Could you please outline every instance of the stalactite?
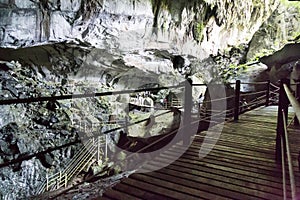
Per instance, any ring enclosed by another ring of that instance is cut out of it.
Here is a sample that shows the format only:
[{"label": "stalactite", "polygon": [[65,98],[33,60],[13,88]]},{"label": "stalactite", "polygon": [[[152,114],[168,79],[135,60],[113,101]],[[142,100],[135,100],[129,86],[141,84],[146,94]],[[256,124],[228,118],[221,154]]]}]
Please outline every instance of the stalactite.
[{"label": "stalactite", "polygon": [[40,31],[39,40],[42,41],[48,40],[50,37],[50,15],[50,8],[48,4],[48,0],[41,0],[39,3],[39,7],[40,11],[39,13],[40,19],[40,23],[39,28],[40,26]]}]

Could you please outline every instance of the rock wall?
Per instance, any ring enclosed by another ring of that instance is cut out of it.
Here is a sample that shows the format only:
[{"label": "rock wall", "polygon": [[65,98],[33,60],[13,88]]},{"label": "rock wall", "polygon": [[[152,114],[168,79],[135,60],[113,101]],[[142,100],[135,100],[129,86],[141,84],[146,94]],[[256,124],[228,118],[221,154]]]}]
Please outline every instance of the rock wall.
[{"label": "rock wall", "polygon": [[89,1],[77,0],[43,0],[37,1],[23,0],[0,0],[1,22],[0,45],[15,47],[35,45],[44,42],[77,39],[88,41],[97,46],[112,47],[122,50],[130,50],[143,47],[151,47],[172,49],[182,54],[190,54],[202,59],[211,54],[215,54],[229,47],[249,42],[253,35],[261,25],[272,13],[278,4],[277,0],[258,0],[233,2],[228,0],[218,1],[214,0],[200,1],[195,0],[187,2],[183,0],[178,1],[164,0],[145,0],[141,1],[131,0],[118,1],[114,0],[93,0]]},{"label": "rock wall", "polygon": [[299,41],[300,33],[300,2],[289,2],[285,0],[282,0],[280,4],[274,13],[270,17],[267,21],[265,21],[258,31],[254,35],[251,41],[249,50],[247,54],[247,60],[255,59],[257,57],[261,57],[272,53],[284,47],[285,44],[294,42]]}]

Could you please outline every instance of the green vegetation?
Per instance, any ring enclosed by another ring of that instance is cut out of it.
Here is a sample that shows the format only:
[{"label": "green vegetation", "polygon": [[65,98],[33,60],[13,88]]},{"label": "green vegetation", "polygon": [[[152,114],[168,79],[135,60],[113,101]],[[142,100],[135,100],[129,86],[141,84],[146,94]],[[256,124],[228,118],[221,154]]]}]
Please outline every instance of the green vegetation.
[{"label": "green vegetation", "polygon": [[225,83],[229,81],[230,79],[235,78],[240,75],[247,69],[247,65],[243,64],[239,65],[231,64],[226,68],[221,68],[220,71],[219,75],[223,80]]},{"label": "green vegetation", "polygon": [[300,32],[297,32],[293,33],[293,35],[290,41],[294,41],[297,42],[298,41],[299,43],[300,39]]},{"label": "green vegetation", "polygon": [[261,0],[253,0],[252,2],[255,7],[259,7],[263,4]]},{"label": "green vegetation", "polygon": [[203,33],[204,26],[203,22],[198,22],[195,24],[194,31],[194,37],[196,41],[200,42],[202,41],[204,36]]},{"label": "green vegetation", "polygon": [[261,51],[255,54],[255,56],[250,60],[254,61],[257,61],[262,57],[273,54],[275,50],[271,49],[262,49]]},{"label": "green vegetation", "polygon": [[280,3],[285,6],[288,7],[292,7],[297,8],[300,12],[300,2],[296,1],[281,0],[280,1]]}]

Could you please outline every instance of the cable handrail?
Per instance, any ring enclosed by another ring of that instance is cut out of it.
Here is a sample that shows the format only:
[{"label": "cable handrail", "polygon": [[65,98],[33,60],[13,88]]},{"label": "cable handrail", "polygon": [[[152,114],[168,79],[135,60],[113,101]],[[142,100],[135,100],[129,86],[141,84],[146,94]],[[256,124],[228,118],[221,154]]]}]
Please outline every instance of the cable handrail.
[{"label": "cable handrail", "polygon": [[[126,127],[123,127],[125,126],[117,128],[107,131],[105,131],[104,134],[106,134],[119,130]],[[232,98],[235,96],[233,95],[231,96],[219,99],[211,100],[214,101],[223,100],[225,99]],[[0,167],[2,166],[6,166],[14,163],[16,162],[9,162],[5,163],[1,163],[0,166]],[[139,123],[140,122],[144,122],[148,120],[148,117],[147,119],[141,120],[141,121],[130,124],[128,126]],[[162,88],[151,88],[147,90],[154,90],[165,89],[166,87]],[[68,143],[63,146],[68,145],[69,145],[81,142],[79,141],[73,141],[75,142]],[[137,92],[139,91],[143,91],[146,89],[142,89],[138,90],[130,90],[130,92],[133,91]],[[172,86],[175,88],[181,87],[183,85],[178,85],[180,86]],[[40,153],[35,153],[30,156],[31,157],[33,156],[34,158],[35,154],[39,154]],[[109,94],[110,95],[112,95],[110,91]],[[102,93],[100,94],[104,95],[106,94]],[[207,85],[205,84],[200,84],[203,85]],[[88,139],[90,138],[86,138],[84,139]],[[51,151],[51,149],[48,150]],[[122,91],[125,92],[127,91]],[[169,86],[168,88],[170,88]],[[62,146],[61,148],[63,148]],[[39,152],[41,153],[43,152]],[[24,159],[26,159],[25,157]]]},{"label": "cable handrail", "polygon": [[239,96],[242,97],[250,96],[253,95],[251,96],[264,93],[265,95],[266,91],[259,91],[257,92],[243,93]]},{"label": "cable handrail", "polygon": [[231,96],[221,98],[209,100],[210,101],[203,101],[202,104],[204,103],[208,103],[220,101],[230,99],[235,97],[235,95],[231,95]]},{"label": "cable handrail", "polygon": [[[246,105],[241,105],[240,108],[245,108],[252,107],[254,105],[263,104],[265,100],[263,99],[255,101],[254,101],[250,103],[244,104]],[[262,96],[262,97],[266,97],[264,96],[266,95]]]},{"label": "cable handrail", "polygon": [[279,90],[280,88],[280,87],[270,82],[270,86],[271,86]]},{"label": "cable handrail", "polygon": [[241,84],[252,85],[261,85],[268,84],[268,82],[266,81],[264,82],[241,82]]},{"label": "cable handrail", "polygon": [[107,96],[125,94],[135,93],[149,91],[154,91],[167,89],[171,89],[180,88],[184,85],[180,84],[177,86],[160,87],[154,88],[137,89],[133,90],[116,91],[112,91],[97,93],[92,93],[74,94],[66,95],[54,96],[34,97],[26,98],[12,99],[8,99],[0,100],[0,105],[20,104],[47,101],[54,101],[63,100],[83,98],[89,98]]}]

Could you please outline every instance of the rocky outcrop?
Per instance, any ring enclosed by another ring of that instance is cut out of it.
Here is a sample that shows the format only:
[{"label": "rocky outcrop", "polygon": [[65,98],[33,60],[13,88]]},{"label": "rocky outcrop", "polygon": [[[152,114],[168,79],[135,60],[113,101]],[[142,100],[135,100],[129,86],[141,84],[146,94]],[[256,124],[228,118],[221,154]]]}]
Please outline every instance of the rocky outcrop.
[{"label": "rocky outcrop", "polygon": [[[0,162],[1,166],[0,171],[1,180],[0,185],[1,189],[0,194],[1,198],[6,199],[19,199],[34,195],[39,187],[45,179],[47,173],[50,175],[64,168],[66,164],[70,161],[79,148],[83,148],[83,144],[78,142],[78,138],[86,136],[83,128],[77,125],[85,122],[87,128],[91,126],[89,119],[93,119],[96,124],[108,120],[108,115],[102,115],[103,112],[109,112],[108,103],[104,100],[98,100],[82,99],[75,101],[70,100],[60,101],[48,101],[36,103],[4,105],[0,105]],[[0,96],[0,100],[26,98],[62,94],[82,93],[97,90],[89,85],[78,82],[73,85],[66,81],[64,76],[59,76],[45,67],[27,66],[23,66],[17,62],[5,62],[1,61],[0,70],[0,77],[2,77],[0,87],[1,91]],[[62,146],[69,143],[73,144],[66,147]],[[47,153],[41,154],[39,153],[45,150]],[[97,88],[101,91],[101,86]]]},{"label": "rocky outcrop", "polygon": [[265,21],[258,31],[254,35],[251,41],[247,55],[247,59],[251,60],[259,58],[263,56],[271,54],[281,49],[286,44],[295,42],[299,41],[300,29],[300,25],[299,21],[300,17],[300,2],[294,2],[290,1],[282,0],[279,6],[270,17],[267,21]]},{"label": "rocky outcrop", "polygon": [[[292,43],[284,46],[283,48],[271,55],[265,56],[260,59],[260,61],[268,66],[268,70],[269,78],[273,83],[278,84],[280,79],[296,79],[291,81],[297,81],[299,76],[299,70],[296,69],[296,62],[299,62],[300,58],[300,43]],[[295,78],[291,78],[291,74],[293,77]],[[293,72],[292,74],[290,73]]]},{"label": "rocky outcrop", "polygon": [[[34,46],[50,42],[69,41],[88,44],[96,48],[85,58],[73,52],[75,63],[82,62],[82,69],[80,73],[90,76],[104,74],[108,76],[117,77],[121,84],[133,87],[137,84],[119,80],[133,73],[139,77],[144,77],[145,73],[156,74],[161,73],[163,74],[147,82],[166,85],[181,82],[185,77],[193,75],[202,82],[209,82],[220,76],[220,70],[226,70],[230,64],[237,65],[246,61],[245,56],[248,49],[247,44],[261,25],[272,13],[277,8],[278,0],[259,1],[255,0],[244,2],[240,1],[234,2],[228,0],[218,1],[213,0],[207,1],[195,1],[147,0],[143,1],[131,0],[120,1],[112,0],[99,0],[85,1],[81,0],[63,1],[58,0],[24,1],[14,1],[0,0],[0,7],[4,21],[0,22],[1,28],[0,46],[11,48]],[[223,57],[221,67],[215,60],[211,63],[210,55]],[[175,56],[181,56],[184,60],[179,67]],[[129,68],[137,68],[121,75],[113,70],[128,71]],[[137,82],[144,81],[144,78],[137,78]],[[52,54],[51,49],[44,55]],[[87,72],[95,69],[96,73]],[[71,61],[69,66],[74,65]],[[99,69],[103,71],[98,73]]]}]

